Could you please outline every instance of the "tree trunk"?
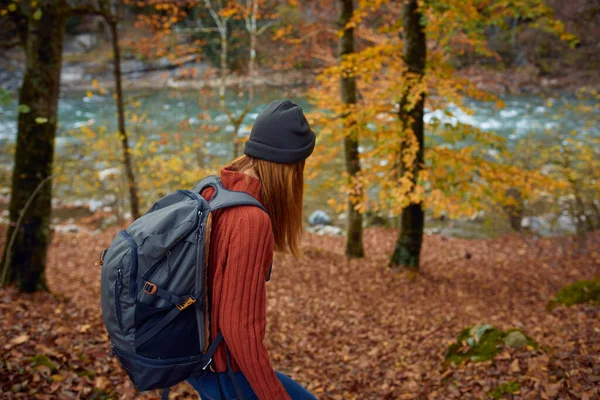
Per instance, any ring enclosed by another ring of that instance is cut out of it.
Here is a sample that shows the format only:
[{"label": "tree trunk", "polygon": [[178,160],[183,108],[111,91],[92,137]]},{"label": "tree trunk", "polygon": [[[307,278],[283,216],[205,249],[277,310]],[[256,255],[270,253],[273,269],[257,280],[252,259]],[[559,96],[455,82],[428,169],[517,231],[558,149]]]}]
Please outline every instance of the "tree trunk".
[{"label": "tree trunk", "polygon": [[123,163],[127,179],[130,201],[132,218],[136,219],[140,217],[139,202],[133,169],[131,156],[125,124],[124,108],[122,86],[122,82],[120,62],[120,51],[118,31],[118,22],[115,16],[109,23],[111,29],[112,39],[112,44],[114,56],[114,70],[115,86],[119,136],[120,136],[123,154]]},{"label": "tree trunk", "polygon": [[516,232],[521,232],[521,223],[523,218],[524,206],[523,199],[520,190],[517,188],[509,188],[506,192],[507,199],[511,199],[509,203],[503,207],[508,216],[510,227]]},{"label": "tree trunk", "polygon": [[227,20],[223,20],[219,30],[221,47],[220,60],[220,80],[219,91],[220,107],[227,115],[230,121],[234,124],[234,128],[231,134],[232,152],[232,159],[237,159],[239,152],[238,132],[239,126],[236,126],[233,116],[227,108],[226,97],[226,80],[228,73],[228,51],[227,28]]},{"label": "tree trunk", "polygon": [[239,118],[230,118],[230,122],[231,122],[233,126],[232,139],[232,159],[238,159],[240,151],[239,150],[239,130],[243,121],[245,115],[245,111]]},{"label": "tree trunk", "polygon": [[[413,86],[417,82],[413,79],[415,74],[421,79],[425,73],[426,53],[426,40],[424,26],[420,24],[424,16],[418,7],[418,0],[408,0],[404,6],[404,60],[408,68],[407,85],[400,102],[399,117],[403,124],[404,131],[410,131],[414,134],[418,144],[417,156],[414,165],[405,167],[401,161],[402,174],[406,172],[406,168],[412,168],[412,182],[416,187],[418,180],[418,173],[422,169],[424,160],[424,127],[423,118],[425,98],[425,93],[422,93],[420,99],[413,105],[408,104],[408,96]],[[390,267],[404,267],[411,270],[418,271],[420,262],[420,253],[423,239],[424,219],[423,205],[419,203],[410,205],[402,210],[400,220],[401,226],[395,249],[390,261]]]},{"label": "tree trunk", "polygon": [[15,283],[22,291],[46,290],[45,271],[47,248],[50,241],[50,229],[52,186],[51,178],[54,152],[54,143],[58,121],[57,114],[59,94],[63,43],[67,13],[65,2],[38,2],[37,11],[31,9],[27,21],[27,28],[25,42],[26,68],[19,96],[20,111],[18,119],[18,131],[9,208],[10,224],[3,256],[1,279],[3,284]]},{"label": "tree trunk", "polygon": [[[345,253],[349,257],[359,258],[364,256],[362,216],[356,209],[351,197],[347,199],[347,210],[348,216]],[[352,17],[354,9],[353,0],[338,0],[338,9],[339,13],[338,24],[339,28],[344,30],[342,36],[340,36],[338,44],[338,51],[339,61],[341,62],[345,56],[354,53],[354,32],[353,28],[344,29]],[[360,173],[360,163],[358,147],[358,134],[355,128],[355,123],[351,122],[345,121],[345,129],[350,130],[345,136],[343,142],[346,168],[350,181]],[[353,106],[356,102],[356,80],[354,76],[340,76],[340,85],[341,99],[344,104],[348,106]],[[353,197],[362,198],[362,189],[356,186],[353,191]]]},{"label": "tree trunk", "polygon": [[252,0],[251,14],[249,18],[249,33],[250,37],[249,66],[248,71],[249,79],[248,77],[249,93],[249,102],[252,103],[254,99],[254,92],[256,64],[256,53],[257,31],[257,20],[256,22],[258,11],[258,0]]},{"label": "tree trunk", "polygon": [[227,30],[226,26],[227,21],[224,21],[223,26],[219,29],[221,49],[220,58],[220,77],[219,96],[222,109],[226,106],[225,102],[226,84],[226,78],[228,73],[227,56],[228,51]]}]

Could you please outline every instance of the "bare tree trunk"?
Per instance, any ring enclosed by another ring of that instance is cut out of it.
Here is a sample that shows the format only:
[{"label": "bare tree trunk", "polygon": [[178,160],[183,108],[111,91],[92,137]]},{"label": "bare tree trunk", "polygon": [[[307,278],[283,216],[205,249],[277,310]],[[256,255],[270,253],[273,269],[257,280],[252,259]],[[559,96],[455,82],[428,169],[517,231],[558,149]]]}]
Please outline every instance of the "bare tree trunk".
[{"label": "bare tree trunk", "polygon": [[[362,215],[356,210],[352,197],[357,198],[362,198],[362,188],[356,186],[353,190],[353,195],[348,197],[347,204],[347,209],[348,217],[345,252],[347,256],[357,258],[364,257]],[[338,51],[339,61],[341,62],[345,56],[354,53],[354,28],[344,29],[352,17],[354,9],[353,0],[338,0],[338,9],[339,13],[338,24],[339,28],[344,30],[338,41]],[[344,119],[345,129],[350,130],[345,136],[343,141],[346,169],[348,173],[350,182],[360,173],[360,163],[358,147],[359,141],[358,134],[354,122],[345,120],[348,116],[347,114]],[[356,104],[356,80],[354,76],[340,76],[340,85],[341,99],[344,104],[351,107]]]},{"label": "bare tree trunk", "polygon": [[120,62],[120,51],[118,31],[118,20],[115,14],[109,22],[112,35],[112,44],[114,56],[114,72],[117,110],[118,116],[118,127],[123,153],[123,164],[127,178],[132,218],[136,220],[140,216],[138,195],[133,168],[127,133],[125,126],[124,105],[123,101],[122,82]]},{"label": "bare tree trunk", "polygon": [[227,58],[228,54],[227,26],[225,24],[219,29],[221,50],[220,57],[220,77],[219,96],[222,108],[225,108],[226,80],[228,72]]},{"label": "bare tree trunk", "polygon": [[256,51],[257,31],[257,27],[258,1],[256,0],[251,0],[251,7],[250,5],[251,13],[247,20],[247,30],[249,31],[250,39],[249,63],[248,74],[249,103],[252,103],[254,98],[254,90],[256,66]]},{"label": "bare tree trunk", "polygon": [[234,121],[234,117],[227,107],[226,98],[226,80],[228,73],[228,51],[227,28],[227,21],[224,21],[218,28],[220,36],[221,53],[220,54],[220,80],[219,91],[220,107],[227,115],[230,121],[233,125],[233,130],[231,134],[232,154],[233,159],[237,158],[239,153],[238,133],[239,125]]},{"label": "bare tree trunk", "polygon": [[[419,203],[410,205],[403,209],[401,215],[401,228],[390,263],[391,267],[404,267],[411,270],[418,271],[420,262],[420,253],[422,245],[424,225],[424,214],[423,205]],[[421,80],[425,72],[426,54],[426,39],[424,27],[421,23],[424,17],[418,6],[418,0],[408,0],[404,6],[404,60],[408,68],[408,74],[417,74]],[[418,143],[418,149],[416,159],[413,166],[405,166],[401,162],[401,172],[405,173],[407,167],[412,168],[412,180],[415,187],[418,181],[418,173],[422,168],[424,160],[424,127],[423,118],[425,98],[425,93],[422,93],[420,99],[412,107],[408,102],[409,93],[416,81],[407,75],[407,85],[400,102],[399,117],[403,124],[404,131],[412,131]]]},{"label": "bare tree trunk", "polygon": [[18,119],[18,131],[9,208],[10,224],[7,236],[7,243],[4,249],[0,279],[2,284],[16,283],[20,290],[28,292],[46,289],[45,270],[47,249],[51,236],[50,229],[52,186],[51,177],[53,165],[54,144],[58,120],[57,112],[58,106],[63,43],[68,8],[64,1],[48,2],[38,2],[37,11],[29,9],[23,33],[26,68],[19,96],[20,111]]},{"label": "bare tree trunk", "polygon": [[230,122],[233,126],[233,131],[231,135],[232,149],[232,155],[234,159],[238,157],[239,153],[239,140],[238,138],[239,128],[246,114],[248,113],[250,104],[248,103],[245,109],[240,116],[236,117],[232,111],[228,109],[226,101],[226,79],[229,73],[228,66],[228,22],[230,17],[222,15],[223,7],[223,3],[219,2],[214,3],[210,0],[204,0],[205,6],[212,17],[220,38],[220,73],[219,92],[220,106],[222,110],[227,116]]},{"label": "bare tree trunk", "polygon": [[242,112],[240,116],[236,118],[228,111],[227,111],[229,119],[233,126],[232,139],[232,144],[233,148],[232,153],[233,159],[239,158],[239,144],[240,144],[238,136],[239,130],[249,107],[246,107],[246,110]]}]

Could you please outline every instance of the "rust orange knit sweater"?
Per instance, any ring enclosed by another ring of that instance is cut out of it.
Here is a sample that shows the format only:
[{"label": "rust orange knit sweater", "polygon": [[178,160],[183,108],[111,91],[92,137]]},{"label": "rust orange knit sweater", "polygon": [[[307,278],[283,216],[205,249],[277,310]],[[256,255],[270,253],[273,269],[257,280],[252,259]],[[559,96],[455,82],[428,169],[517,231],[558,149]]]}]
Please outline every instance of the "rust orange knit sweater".
[{"label": "rust orange knit sweater", "polygon": [[[209,246],[208,281],[211,309],[211,337],[215,337],[220,329],[230,351],[233,370],[242,372],[259,398],[267,400],[290,399],[271,366],[268,352],[263,342],[266,324],[266,280],[273,258],[274,241],[270,219],[266,213],[257,207],[249,206],[241,206],[215,211],[212,218],[211,236]],[[258,180],[246,174],[224,168],[221,172],[221,181],[227,189],[247,192],[261,202],[261,185]],[[225,351],[222,343],[214,354],[214,367],[219,373],[227,370]],[[201,193],[208,201],[214,192],[213,188],[207,188]]]}]

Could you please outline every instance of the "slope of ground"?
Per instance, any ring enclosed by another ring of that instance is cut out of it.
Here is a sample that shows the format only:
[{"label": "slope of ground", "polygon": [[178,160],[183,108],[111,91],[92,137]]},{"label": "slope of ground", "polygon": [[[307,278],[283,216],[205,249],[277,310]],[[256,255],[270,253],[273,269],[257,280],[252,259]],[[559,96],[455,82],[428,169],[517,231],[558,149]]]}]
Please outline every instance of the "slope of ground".
[{"label": "slope of ground", "polygon": [[[514,235],[491,240],[466,240],[434,236],[425,237],[422,273],[417,277],[394,274],[385,267],[395,236],[394,230],[370,229],[365,232],[367,259],[348,262],[343,255],[343,238],[304,236],[305,256],[298,260],[286,255],[277,255],[271,282],[268,286],[268,329],[266,342],[275,367],[305,385],[321,399],[481,399],[492,395],[526,399],[596,399],[600,394],[600,307],[585,305],[547,310],[547,303],[559,288],[572,282],[600,275],[600,235],[589,235],[584,246],[569,238],[526,240]],[[19,294],[12,288],[0,289],[0,344],[2,348],[0,390],[1,398],[157,398],[157,393],[137,394],[110,353],[99,305],[99,267],[93,266],[100,250],[109,243],[116,230],[97,235],[56,233],[49,255],[48,283],[53,293]],[[444,367],[444,352],[465,327],[482,323],[492,324],[502,329],[520,328],[540,344],[539,349],[506,350],[489,362]],[[194,391],[185,383],[174,388],[171,398],[194,398]]]}]

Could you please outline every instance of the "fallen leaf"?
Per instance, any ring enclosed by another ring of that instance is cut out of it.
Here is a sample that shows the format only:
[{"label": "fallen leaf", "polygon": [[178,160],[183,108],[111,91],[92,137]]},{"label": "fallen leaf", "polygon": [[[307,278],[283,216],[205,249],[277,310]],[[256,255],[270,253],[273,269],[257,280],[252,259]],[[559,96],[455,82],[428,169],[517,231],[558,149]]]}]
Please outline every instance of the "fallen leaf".
[{"label": "fallen leaf", "polygon": [[106,377],[102,376],[99,376],[94,379],[94,384],[95,388],[103,390],[107,388],[110,384],[110,382]]},{"label": "fallen leaf", "polygon": [[26,334],[22,334],[10,340],[10,343],[14,345],[19,345],[24,343],[28,341],[29,340],[29,336]]},{"label": "fallen leaf", "polygon": [[509,368],[509,372],[512,373],[518,373],[521,371],[519,365],[519,359],[514,359],[511,363]]},{"label": "fallen leaf", "polygon": [[554,384],[549,384],[545,386],[545,390],[546,394],[550,397],[554,397],[557,396],[559,391],[562,386],[562,383],[556,383]]}]

